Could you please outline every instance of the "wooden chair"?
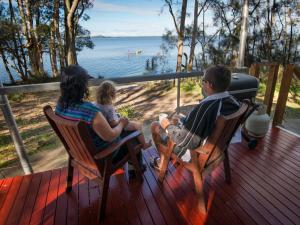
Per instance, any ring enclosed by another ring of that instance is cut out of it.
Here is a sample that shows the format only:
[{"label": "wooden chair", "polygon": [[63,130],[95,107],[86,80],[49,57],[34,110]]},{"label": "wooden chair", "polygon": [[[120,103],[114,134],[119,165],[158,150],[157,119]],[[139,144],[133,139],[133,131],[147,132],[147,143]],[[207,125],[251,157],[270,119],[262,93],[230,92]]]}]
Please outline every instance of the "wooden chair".
[{"label": "wooden chair", "polygon": [[[76,168],[89,179],[94,179],[99,184],[101,195],[99,202],[99,206],[98,221],[102,221],[104,217],[108,193],[110,176],[118,169],[120,168],[130,159],[137,173],[137,176],[142,182],[143,178],[137,157],[137,153],[140,152],[142,146],[134,139],[141,134],[138,130],[117,142],[102,150],[97,150],[89,134],[88,128],[85,122],[81,121],[74,121],[68,120],[56,115],[53,111],[51,107],[48,105],[44,107],[44,112],[50,124],[62,142],[69,155],[68,167],[67,184],[66,191],[69,192],[72,190],[72,184],[74,167]],[[127,155],[121,160],[115,164],[112,163],[112,154],[123,145],[127,147],[128,151]]]},{"label": "wooden chair", "polygon": [[230,166],[227,148],[236,130],[244,120],[244,117],[250,105],[244,102],[237,112],[227,116],[220,116],[217,120],[211,135],[209,136],[204,144],[194,150],[190,150],[191,156],[191,162],[183,162],[177,155],[172,152],[175,145],[173,141],[169,139],[166,146],[158,142],[161,137],[153,135],[154,142],[156,143],[157,149],[161,154],[161,166],[158,178],[161,183],[165,177],[169,161],[172,159],[181,164],[193,174],[194,181],[196,192],[199,198],[198,208],[203,212],[207,212],[205,196],[203,190],[203,185],[204,177],[208,174],[222,162],[224,163],[225,177],[228,184],[232,183],[231,182]]}]

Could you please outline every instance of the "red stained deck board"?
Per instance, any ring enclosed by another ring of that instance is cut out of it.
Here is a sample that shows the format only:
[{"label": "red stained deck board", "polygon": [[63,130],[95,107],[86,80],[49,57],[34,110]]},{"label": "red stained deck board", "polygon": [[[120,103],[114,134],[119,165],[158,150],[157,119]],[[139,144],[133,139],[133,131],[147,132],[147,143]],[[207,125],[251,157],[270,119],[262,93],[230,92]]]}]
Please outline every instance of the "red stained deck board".
[{"label": "red stained deck board", "polygon": [[[184,214],[187,218],[186,219],[190,220],[192,224],[203,224],[206,220],[205,215],[204,217],[202,213],[199,213],[198,209],[192,204],[195,204],[195,196],[191,195],[190,188],[184,181],[184,177],[179,177],[175,175],[172,173],[172,168],[171,170],[169,166],[169,171],[164,182],[167,182],[173,193],[174,193],[177,205],[178,206],[180,205],[183,211],[183,216]],[[151,150],[152,157],[153,157],[157,156]],[[175,171],[174,173],[176,173],[176,169]]]},{"label": "red stained deck board", "polygon": [[[227,186],[224,176],[223,166],[221,166],[205,179],[204,189],[209,199],[209,209],[208,214],[202,214],[195,208],[196,198],[192,176],[188,171],[180,167],[176,168],[170,163],[166,180],[162,184],[157,181],[157,172],[149,166],[150,157],[158,154],[152,150],[143,152],[148,169],[144,174],[144,180],[142,184],[135,180],[129,180],[123,172],[113,175],[111,179],[106,216],[101,224],[105,225],[126,224],[138,225],[145,224],[179,224],[283,224],[300,224],[300,177],[299,173],[300,167],[298,162],[300,155],[300,139],[277,128],[272,128],[265,139],[260,140],[256,150],[249,150],[246,143],[231,145],[229,151],[232,174],[232,184]],[[30,176],[0,179],[0,224],[56,224],[97,224],[98,204],[100,193],[98,185],[93,181],[87,180],[75,170],[74,173],[73,190],[70,194],[65,193],[67,169],[57,170],[35,174]]]},{"label": "red stained deck board", "polygon": [[[211,185],[208,181],[215,178],[210,176],[205,178],[204,183],[204,189],[206,198],[208,202],[212,202],[212,206],[208,206],[209,213],[208,211],[208,219],[210,219],[209,215],[214,215],[215,219],[219,225],[221,223],[232,224],[241,224],[242,222],[234,213],[229,207],[224,207],[224,203],[217,195],[217,191],[214,185]],[[184,177],[185,181],[188,185],[195,192],[194,182],[190,172],[186,170],[183,168],[179,169],[178,170],[180,174],[180,175]],[[219,179],[219,177],[214,177],[217,179]]]},{"label": "red stained deck board", "polygon": [[136,206],[138,209],[138,214],[142,224],[146,224],[153,225],[154,223],[146,203],[140,190],[141,188],[139,183],[138,185],[136,181],[134,181],[129,184],[130,189],[132,192],[131,196],[135,195],[135,202]]},{"label": "red stained deck board", "polygon": [[35,201],[34,207],[32,213],[30,221],[30,225],[39,224],[43,223],[42,222],[44,212],[46,205],[47,197],[49,189],[49,187],[51,179],[52,171],[48,171],[42,174],[42,178],[40,186],[37,197]]},{"label": "red stained deck board", "polygon": [[120,185],[120,179],[121,177],[121,180],[124,175],[124,173],[113,175],[110,180],[110,184],[109,197],[111,201],[112,205],[112,211],[115,213],[113,214],[114,220],[114,224],[125,224],[123,225],[129,224],[129,222],[126,211],[126,200],[121,196],[120,189],[122,188]]},{"label": "red stained deck board", "polygon": [[43,216],[43,224],[47,225],[54,224],[55,218],[55,213],[57,204],[59,183],[61,171],[60,172],[60,169],[52,171],[52,173],[51,180],[49,185],[49,189],[47,197],[46,204]]},{"label": "red stained deck board", "polygon": [[4,204],[6,199],[8,195],[9,194],[7,194],[11,186],[11,184],[13,180],[13,178],[8,178],[3,180],[2,185],[0,191],[0,210],[2,211],[3,204]]},{"label": "red stained deck board", "polygon": [[14,177],[10,185],[10,187],[7,193],[7,196],[4,201],[1,208],[0,215],[0,224],[5,224],[8,217],[12,209],[15,202],[15,200],[19,192],[20,186],[22,182],[23,178],[24,177],[19,176],[18,177]]},{"label": "red stained deck board", "polygon": [[[179,224],[192,224],[187,220],[185,219],[181,213],[180,207],[177,207],[174,203],[176,202],[175,197],[169,186],[166,182],[163,182],[162,184],[158,182],[157,177],[157,173],[150,168],[149,163],[149,154],[147,153],[144,154],[146,160],[145,160],[148,167],[147,171],[145,172],[146,178],[146,179],[151,180],[151,184],[157,186],[152,188],[158,190],[154,192],[159,193],[154,196],[158,196],[160,200],[165,202],[160,204],[161,207],[165,210],[169,209],[170,207],[170,211],[166,213],[170,213],[171,217],[172,218],[169,218],[168,214],[164,217],[167,217],[169,221],[170,219],[171,221],[167,223],[169,224],[176,224],[176,222]],[[177,221],[174,223],[173,220]],[[151,185],[150,188],[152,187]]]},{"label": "red stained deck board", "polygon": [[272,160],[268,160],[262,157],[260,157],[260,150],[258,149],[251,151],[244,150],[245,146],[241,147],[241,146],[237,147],[235,146],[233,151],[242,152],[239,157],[239,160],[246,159],[248,160],[246,161],[253,161],[258,166],[263,167],[265,172],[268,171],[269,176],[273,176],[275,175],[286,181],[287,183],[296,188],[296,190],[300,191],[300,182],[299,182],[297,177],[294,176],[294,174],[284,168],[284,167],[280,162],[273,162]]},{"label": "red stained deck board", "polygon": [[290,164],[292,165],[290,166],[297,166],[298,161],[300,160],[300,156],[295,155],[293,151],[293,148],[294,150],[295,146],[282,146],[278,144],[277,143],[275,147],[272,143],[264,141],[262,145],[261,144],[261,149],[265,148],[264,149],[267,151],[264,151],[264,155],[268,155],[275,156],[276,160],[278,158],[283,159]]},{"label": "red stained deck board", "polygon": [[165,225],[166,223],[161,212],[157,203],[149,187],[147,182],[144,181],[141,185],[141,189],[143,196],[144,199],[146,203],[152,217],[154,224],[160,224]]},{"label": "red stained deck board", "polygon": [[[299,176],[300,170],[297,165],[298,161],[293,158],[288,157],[285,153],[282,153],[278,152],[279,147],[275,146],[275,147],[263,144],[257,148],[255,149],[260,152],[260,158],[264,159],[266,161],[271,161],[277,163],[280,161],[282,166],[283,167],[287,170],[292,173],[296,176],[299,181],[300,179],[300,174]],[[287,152],[290,150],[288,149],[284,150]]]},{"label": "red stained deck board", "polygon": [[57,196],[57,200],[55,216],[54,224],[58,224],[56,225],[62,224],[66,224],[67,222],[67,195],[65,191],[66,189],[66,183],[67,173],[67,169],[62,169],[61,172],[59,179],[59,183]]},{"label": "red stained deck board", "polygon": [[148,184],[155,199],[158,205],[167,224],[172,225],[182,224],[184,220],[181,215],[179,211],[176,207],[171,207],[175,204],[171,203],[171,205],[164,196],[164,194],[161,189],[160,184],[159,186],[149,168],[145,173],[145,180]]},{"label": "red stained deck board", "polygon": [[[242,220],[244,224],[268,224],[267,220],[266,220],[257,212],[255,208],[248,204],[247,200],[245,200],[242,196],[235,192],[231,186],[224,183],[224,180],[220,173],[224,173],[222,169],[216,169],[216,170],[212,172],[212,178],[214,179],[210,179],[209,182],[216,187],[217,191],[217,196],[221,198],[224,203],[225,206],[231,208],[232,211]],[[255,220],[251,217],[251,216],[255,216]],[[214,178],[218,176],[218,179]],[[234,200],[233,198],[232,196],[234,196]]]},{"label": "red stained deck board", "polygon": [[5,223],[8,225],[9,224],[18,224],[20,216],[21,216],[24,206],[27,195],[28,192],[31,187],[31,183],[33,176],[34,175],[29,175],[31,176],[25,176],[22,181],[21,185],[15,200],[14,201],[13,210],[10,210],[10,213]]},{"label": "red stained deck board", "polygon": [[[254,195],[254,193],[258,193],[259,194],[255,194],[255,197],[266,206],[273,215],[280,221],[285,224],[292,224],[289,218],[294,218],[292,219],[298,221],[298,217],[279,201],[280,196],[276,195],[276,189],[272,189],[266,182],[264,182],[262,187],[262,179],[260,179],[253,173],[250,175],[245,172],[245,169],[242,163],[239,163],[237,167],[232,169],[234,170],[235,175],[238,175],[242,182],[239,183],[244,184],[244,188],[248,190],[250,194]],[[234,166],[236,161],[233,160],[232,166]]]},{"label": "red stained deck board", "polygon": [[122,197],[122,201],[126,201],[125,206],[125,208],[128,220],[130,224],[135,225],[140,225],[142,224],[139,217],[138,212],[138,210],[135,204],[134,197],[134,193],[130,193],[132,192],[129,190],[127,177],[124,175],[125,176],[121,176],[119,180],[120,189],[120,193]]},{"label": "red stained deck board", "polygon": [[[249,162],[248,160],[244,160],[239,164],[239,168],[241,168],[241,166],[245,174],[246,177],[247,175],[247,171],[250,170],[253,172],[251,177],[249,177],[250,181],[253,177],[253,180],[254,178],[256,183],[261,184],[263,183],[265,188],[276,197],[277,196],[278,198],[282,203],[287,205],[289,209],[290,209],[296,213],[300,211],[300,192],[299,195],[294,195],[289,191],[294,188],[293,187],[285,188],[284,189],[285,181],[277,178],[278,179],[270,179],[269,174],[267,170],[264,171],[260,168],[254,163]],[[237,154],[238,151],[236,151],[230,155],[235,159],[233,162],[238,161],[239,158]],[[284,201],[287,197],[290,201]]]},{"label": "red stained deck board", "polygon": [[84,175],[79,174],[79,224],[91,224],[93,219],[92,217],[91,219],[91,213],[89,199],[89,194],[88,179],[83,176]]},{"label": "red stained deck board", "polygon": [[38,195],[39,190],[41,182],[42,177],[42,173],[36,173],[38,174],[34,174],[32,178],[29,190],[28,190],[26,198],[22,212],[22,214],[19,220],[19,224],[29,224],[32,214],[33,209],[35,205],[37,195]]},{"label": "red stained deck board", "polygon": [[78,219],[79,215],[78,206],[79,202],[78,195],[79,172],[76,170],[74,170],[72,187],[72,191],[71,192],[67,194],[68,205],[67,216],[67,224],[77,225],[78,223]]}]

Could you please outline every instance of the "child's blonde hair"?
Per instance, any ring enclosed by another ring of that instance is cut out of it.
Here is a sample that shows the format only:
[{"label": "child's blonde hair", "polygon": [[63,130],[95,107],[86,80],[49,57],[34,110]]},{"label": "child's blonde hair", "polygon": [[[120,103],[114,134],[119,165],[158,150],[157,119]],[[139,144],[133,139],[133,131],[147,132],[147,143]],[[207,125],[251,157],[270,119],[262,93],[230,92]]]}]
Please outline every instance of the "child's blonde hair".
[{"label": "child's blonde hair", "polygon": [[107,105],[113,104],[113,102],[116,96],[116,91],[115,84],[111,81],[107,80],[102,82],[97,89],[96,96],[96,100],[98,104]]}]

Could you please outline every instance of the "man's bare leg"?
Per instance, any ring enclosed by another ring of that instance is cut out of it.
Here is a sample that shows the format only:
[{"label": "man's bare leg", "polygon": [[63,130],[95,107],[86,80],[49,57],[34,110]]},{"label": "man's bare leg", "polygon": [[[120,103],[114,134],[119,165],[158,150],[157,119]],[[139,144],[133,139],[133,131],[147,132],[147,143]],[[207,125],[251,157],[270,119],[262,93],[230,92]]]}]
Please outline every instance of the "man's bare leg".
[{"label": "man's bare leg", "polygon": [[162,130],[162,128],[158,122],[153,122],[151,125],[151,131],[153,140],[157,150],[159,152],[160,156],[159,165],[158,164],[159,170],[159,175],[158,179],[162,182],[165,176],[171,155],[174,145],[172,141],[168,139],[166,140],[163,139],[164,136],[167,137],[167,134],[163,128]]}]

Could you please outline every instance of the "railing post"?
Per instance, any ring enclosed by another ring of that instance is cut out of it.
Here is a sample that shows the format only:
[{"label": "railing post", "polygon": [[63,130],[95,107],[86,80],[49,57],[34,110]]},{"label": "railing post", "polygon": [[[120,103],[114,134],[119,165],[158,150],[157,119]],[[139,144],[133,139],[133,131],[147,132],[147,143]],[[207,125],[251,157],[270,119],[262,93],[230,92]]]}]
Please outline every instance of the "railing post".
[{"label": "railing post", "polygon": [[268,79],[267,83],[265,96],[264,99],[264,103],[267,107],[266,113],[270,115],[272,107],[273,100],[275,88],[276,85],[278,72],[279,68],[279,64],[275,64],[270,66],[270,70],[268,75]]},{"label": "railing post", "polygon": [[[8,99],[6,95],[0,95],[0,106],[4,116],[7,125],[11,136],[18,156],[23,170],[25,174],[29,174],[33,173],[33,171],[28,159],[25,148],[23,142],[23,141],[20,135],[10,106]],[[3,87],[1,80],[0,81],[0,87]]]},{"label": "railing post", "polygon": [[178,78],[177,85],[177,104],[176,113],[179,114],[180,112],[180,78]]},{"label": "railing post", "polygon": [[283,75],[282,77],[280,89],[274,115],[273,120],[273,125],[276,126],[281,124],[283,119],[286,106],[286,103],[288,99],[288,95],[290,86],[292,80],[293,74],[294,65],[292,64],[287,64],[284,69]]},{"label": "railing post", "polygon": [[259,79],[259,68],[260,70],[259,66],[260,68],[259,64],[255,63],[253,64],[252,64],[249,71],[250,75],[251,75]]}]

